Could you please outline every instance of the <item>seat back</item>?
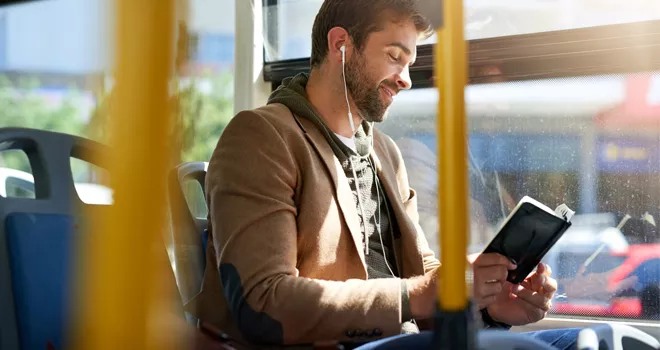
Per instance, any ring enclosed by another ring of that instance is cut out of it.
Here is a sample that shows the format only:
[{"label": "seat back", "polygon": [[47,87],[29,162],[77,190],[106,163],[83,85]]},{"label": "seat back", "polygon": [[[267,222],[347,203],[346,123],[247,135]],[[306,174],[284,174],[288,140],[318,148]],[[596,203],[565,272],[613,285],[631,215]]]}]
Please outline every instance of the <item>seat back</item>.
[{"label": "seat back", "polygon": [[58,349],[65,348],[65,338],[69,320],[70,301],[73,271],[76,264],[76,243],[82,226],[80,209],[85,206],[77,194],[72,174],[70,158],[74,157],[102,167],[102,159],[107,150],[102,145],[70,135],[23,128],[1,128],[0,133],[0,151],[11,150],[22,150],[28,156],[34,179],[35,198],[10,198],[0,197],[0,311],[0,350],[27,350],[47,348],[48,344]]},{"label": "seat back", "polygon": [[600,349],[619,350],[655,350],[660,349],[660,342],[652,336],[634,327],[623,324],[609,323],[611,324],[601,324],[582,329],[579,333],[577,341],[577,350],[596,350]]},{"label": "seat back", "polygon": [[182,164],[170,172],[168,181],[170,206],[173,231],[175,273],[181,296],[184,305],[200,292],[205,266],[205,254],[207,235],[207,211],[205,199],[205,179],[208,163],[202,162],[191,162]]}]

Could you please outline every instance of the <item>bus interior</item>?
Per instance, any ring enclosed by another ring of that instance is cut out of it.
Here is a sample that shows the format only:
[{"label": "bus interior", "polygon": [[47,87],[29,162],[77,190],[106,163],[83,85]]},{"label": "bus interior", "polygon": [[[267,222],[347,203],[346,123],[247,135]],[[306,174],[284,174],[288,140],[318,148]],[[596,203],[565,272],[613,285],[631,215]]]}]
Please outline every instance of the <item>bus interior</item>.
[{"label": "bus interior", "polygon": [[[182,307],[200,291],[205,263],[208,209],[204,189],[209,158],[226,125],[237,112],[261,106],[286,77],[309,71],[311,27],[322,0],[34,0],[0,2],[0,105],[0,169],[0,344],[2,350],[127,348],[193,348],[200,322],[184,312]],[[572,226],[543,259],[560,285],[548,317],[537,323],[510,329],[514,333],[544,329],[613,327],[647,344],[609,347],[601,340],[600,349],[660,349],[660,169],[660,0],[525,0],[458,0],[465,12],[464,31],[467,75],[464,93],[470,211],[455,220],[469,221],[466,254],[478,253],[490,242],[517,202],[528,195],[552,207],[564,203],[576,211]],[[454,149],[439,149],[439,105],[441,98],[436,77],[438,34],[419,44],[416,63],[409,70],[414,87],[397,95],[385,121],[376,127],[396,141],[408,170],[410,185],[417,191],[420,225],[432,249],[441,259],[439,205],[444,197],[438,158]],[[220,330],[205,330],[211,349],[232,349]],[[338,343],[325,348],[348,349],[352,344]],[[170,312],[182,316],[180,321],[170,322]]]}]

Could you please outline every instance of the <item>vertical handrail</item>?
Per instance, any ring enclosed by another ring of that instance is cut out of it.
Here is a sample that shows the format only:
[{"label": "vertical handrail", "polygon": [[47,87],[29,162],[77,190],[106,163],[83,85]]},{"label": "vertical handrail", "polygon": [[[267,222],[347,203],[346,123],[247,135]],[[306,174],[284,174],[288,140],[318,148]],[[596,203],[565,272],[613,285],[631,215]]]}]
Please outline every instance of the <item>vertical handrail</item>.
[{"label": "vertical handrail", "polygon": [[81,251],[84,263],[81,279],[80,300],[73,340],[76,348],[83,349],[160,349],[173,345],[156,341],[154,336],[168,333],[167,328],[155,329],[154,321],[167,325],[162,316],[176,305],[168,300],[173,297],[163,285],[170,265],[156,263],[158,253],[166,254],[161,240],[166,229],[166,178],[171,151],[169,135],[171,127],[170,90],[170,77],[174,70],[175,0],[115,0],[115,93],[109,121],[112,151],[109,166],[114,193],[114,204],[93,217],[93,225],[89,225],[85,233],[85,244]]},{"label": "vertical handrail", "polygon": [[468,209],[467,136],[464,95],[467,80],[466,47],[464,37],[463,0],[447,0],[443,3],[444,15],[444,27],[437,31],[438,41],[434,48],[435,71],[435,80],[439,93],[438,117],[437,121],[438,157],[439,170],[438,175],[439,190],[438,194],[439,236],[442,264],[442,283],[439,283],[438,298],[442,310],[457,311],[466,308],[468,300],[465,276],[467,248],[469,232]]},{"label": "vertical handrail", "polygon": [[437,113],[437,154],[439,167],[438,176],[439,189],[438,194],[439,238],[441,253],[441,265],[438,278],[438,312],[434,344],[436,349],[468,349],[474,347],[471,309],[465,275],[467,264],[467,249],[469,233],[469,217],[467,155],[467,127],[464,94],[467,78],[467,55],[464,34],[464,9],[462,0],[443,0],[442,5],[442,22],[436,27],[438,40],[434,48],[434,65],[435,85],[439,90],[439,101]]},{"label": "vertical handrail", "polygon": [[439,188],[438,194],[439,236],[442,263],[441,280],[438,290],[438,298],[441,309],[449,311],[459,311],[466,307],[468,300],[465,276],[467,248],[469,231],[468,209],[467,136],[464,95],[467,78],[466,59],[466,46],[463,33],[463,0],[445,0],[443,5],[444,11],[444,27],[437,31],[438,41],[434,48],[435,71],[435,82],[439,92],[439,103],[437,113],[438,162],[439,166],[438,178]]}]

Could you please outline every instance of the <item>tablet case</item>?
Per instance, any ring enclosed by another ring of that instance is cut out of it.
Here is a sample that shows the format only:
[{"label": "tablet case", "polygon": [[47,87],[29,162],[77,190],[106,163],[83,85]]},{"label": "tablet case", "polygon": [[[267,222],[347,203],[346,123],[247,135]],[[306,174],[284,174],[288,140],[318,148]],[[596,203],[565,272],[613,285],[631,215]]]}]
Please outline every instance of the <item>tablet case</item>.
[{"label": "tablet case", "polygon": [[519,284],[528,276],[541,261],[545,255],[572,224],[568,221],[551,214],[529,202],[525,202],[517,209],[482,253],[498,253],[512,260],[518,267],[514,270],[509,271],[507,280],[514,284]]}]

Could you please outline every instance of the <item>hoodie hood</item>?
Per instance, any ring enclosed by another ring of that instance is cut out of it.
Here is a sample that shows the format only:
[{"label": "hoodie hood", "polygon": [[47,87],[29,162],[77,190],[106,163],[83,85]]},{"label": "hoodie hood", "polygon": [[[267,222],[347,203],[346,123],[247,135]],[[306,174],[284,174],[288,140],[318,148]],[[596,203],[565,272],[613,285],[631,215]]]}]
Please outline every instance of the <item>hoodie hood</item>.
[{"label": "hoodie hood", "polygon": [[[270,96],[268,100],[268,104],[279,103],[284,105],[290,109],[295,115],[312,121],[322,132],[337,156],[341,161],[346,159],[351,155],[356,153],[353,150],[346,146],[328,126],[309,101],[306,92],[306,87],[309,76],[305,72],[298,75],[284,79],[282,83]],[[371,126],[367,122],[363,122],[358,127],[355,136],[355,141],[357,154],[361,156],[367,156],[371,153],[373,135]]]}]

